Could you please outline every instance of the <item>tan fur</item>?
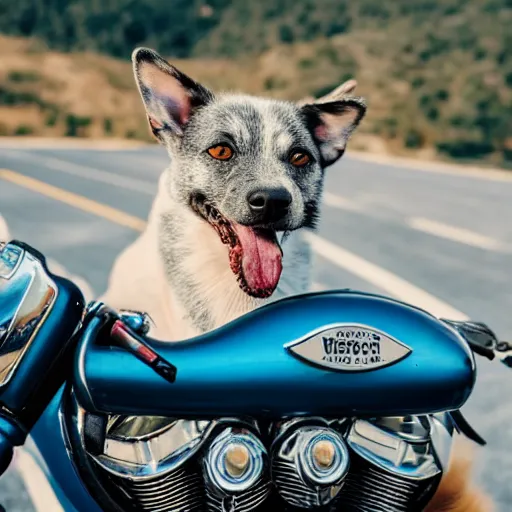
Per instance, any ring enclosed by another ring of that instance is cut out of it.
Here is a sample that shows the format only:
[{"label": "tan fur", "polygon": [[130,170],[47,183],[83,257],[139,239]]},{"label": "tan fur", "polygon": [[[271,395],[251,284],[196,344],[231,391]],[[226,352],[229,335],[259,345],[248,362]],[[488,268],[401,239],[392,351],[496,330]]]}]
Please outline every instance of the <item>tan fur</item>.
[{"label": "tan fur", "polygon": [[4,243],[10,239],[10,236],[7,224],[3,216],[0,213],[0,243],[4,241]]},{"label": "tan fur", "polygon": [[489,497],[475,487],[472,482],[471,473],[473,454],[473,450],[469,442],[456,436],[451,460],[448,472],[443,476],[439,488],[424,512],[494,512],[494,507]]}]

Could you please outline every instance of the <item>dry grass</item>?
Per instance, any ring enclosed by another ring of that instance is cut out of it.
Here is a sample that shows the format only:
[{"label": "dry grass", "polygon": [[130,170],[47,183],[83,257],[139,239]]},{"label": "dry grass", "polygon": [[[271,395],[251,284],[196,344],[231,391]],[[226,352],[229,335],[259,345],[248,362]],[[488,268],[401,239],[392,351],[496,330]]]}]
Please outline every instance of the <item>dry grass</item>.
[{"label": "dry grass", "polygon": [[[66,119],[69,115],[90,119],[90,125],[80,128],[78,135],[86,137],[124,137],[148,140],[149,136],[142,107],[133,79],[130,63],[105,56],[88,53],[65,54],[49,51],[37,41],[19,38],[0,36],[0,87],[17,93],[28,92],[36,96],[37,101],[22,101],[17,104],[0,106],[0,134],[12,135],[18,132],[39,136],[52,137],[65,135],[67,131]],[[337,44],[320,40],[314,45],[302,44],[278,47],[257,57],[236,60],[220,59],[208,59],[172,60],[173,64],[188,74],[215,90],[231,90],[283,99],[297,100],[330,84],[335,85],[351,75],[357,67],[341,39]],[[374,140],[375,148],[383,145]],[[110,129],[105,131],[105,123],[110,124]],[[19,79],[12,80],[13,75]]]},{"label": "dry grass", "polygon": [[[296,100],[312,95],[320,95],[349,78],[356,78],[359,84],[357,93],[367,98],[369,107],[367,116],[352,142],[352,149],[434,158],[436,143],[446,137],[457,139],[460,129],[450,125],[450,118],[461,112],[470,115],[474,108],[473,84],[481,81],[498,90],[504,103],[512,98],[512,92],[502,85],[503,79],[497,71],[495,58],[489,58],[475,62],[470,53],[457,50],[431,57],[424,63],[418,64],[425,38],[420,29],[413,40],[410,31],[396,23],[392,32],[361,30],[327,39],[318,39],[313,42],[278,45],[263,54],[232,59],[172,59],[172,63],[189,75],[215,90],[231,90],[283,99]],[[72,134],[82,137],[109,137],[151,140],[141,102],[134,84],[130,62],[90,53],[64,54],[48,50],[38,41],[0,36],[0,135],[27,134],[52,137]],[[439,118],[428,118],[428,112],[433,104]],[[411,134],[420,134],[420,142],[406,142]],[[449,99],[439,100],[435,96],[442,88]],[[8,95],[8,106],[2,99],[2,91]],[[408,45],[415,48],[411,53],[404,50]],[[421,85],[414,85],[415,80],[421,80]],[[26,92],[28,97],[17,97]],[[425,106],[422,100],[430,102]]]}]

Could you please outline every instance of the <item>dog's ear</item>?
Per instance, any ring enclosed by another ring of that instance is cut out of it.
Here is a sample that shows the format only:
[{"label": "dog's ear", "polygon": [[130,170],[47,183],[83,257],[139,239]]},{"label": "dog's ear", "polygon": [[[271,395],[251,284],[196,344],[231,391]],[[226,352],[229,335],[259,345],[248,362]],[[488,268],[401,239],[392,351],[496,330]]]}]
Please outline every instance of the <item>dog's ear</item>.
[{"label": "dog's ear", "polygon": [[357,81],[353,79],[349,79],[329,93],[316,100],[319,103],[323,103],[340,100],[347,96],[352,94],[357,86]]},{"label": "dog's ear", "polygon": [[302,106],[301,109],[305,117],[308,126],[320,150],[323,168],[331,165],[339,159],[344,153],[348,140],[366,113],[366,104],[363,98],[346,96],[346,92],[342,89],[345,83],[331,93],[317,101]]},{"label": "dog's ear", "polygon": [[132,54],[133,69],[137,85],[145,107],[151,129],[156,139],[161,139],[165,135],[182,135],[185,126],[196,109],[213,100],[213,93],[171,65],[156,52],[146,48],[137,48]]},{"label": "dog's ear", "polygon": [[321,97],[316,99],[312,96],[305,97],[297,102],[298,105],[301,106],[312,103],[319,102],[325,103],[326,102],[339,100],[348,95],[352,94],[357,86],[357,81],[353,79],[349,79],[333,90],[327,94]]}]

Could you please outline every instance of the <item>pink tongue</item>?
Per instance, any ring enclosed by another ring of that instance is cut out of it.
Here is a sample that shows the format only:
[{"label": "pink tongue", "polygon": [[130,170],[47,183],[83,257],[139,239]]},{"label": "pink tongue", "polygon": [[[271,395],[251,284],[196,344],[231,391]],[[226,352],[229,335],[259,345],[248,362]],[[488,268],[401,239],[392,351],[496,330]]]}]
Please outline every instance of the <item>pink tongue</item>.
[{"label": "pink tongue", "polygon": [[282,252],[276,240],[264,233],[258,232],[252,228],[236,224],[233,227],[239,239],[242,250],[242,268],[244,277],[247,284],[252,290],[269,290],[274,291],[277,286],[282,270]]}]

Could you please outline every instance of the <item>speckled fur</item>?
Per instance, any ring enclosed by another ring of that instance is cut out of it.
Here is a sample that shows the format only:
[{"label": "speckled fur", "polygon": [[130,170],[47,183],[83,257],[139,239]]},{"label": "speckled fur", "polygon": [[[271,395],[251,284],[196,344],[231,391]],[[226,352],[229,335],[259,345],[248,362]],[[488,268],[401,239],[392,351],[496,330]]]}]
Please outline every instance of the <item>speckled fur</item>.
[{"label": "speckled fur", "polygon": [[[171,164],[163,173],[146,233],[120,256],[114,266],[107,292],[102,299],[117,307],[140,307],[155,316],[156,331],[162,339],[176,339],[215,328],[253,309],[263,303],[288,294],[308,291],[310,283],[311,253],[301,234],[307,229],[314,229],[318,219],[325,169],[342,155],[350,135],[364,115],[366,108],[363,99],[345,96],[354,88],[352,82],[338,89],[326,104],[319,102],[302,105],[240,94],[215,94],[181,73],[151,50],[139,49],[133,53],[134,72],[152,131],[169,153]],[[255,299],[242,290],[229,266],[228,250],[210,225],[190,208],[191,195],[199,193],[215,206],[225,218],[240,224],[251,223],[251,213],[246,197],[252,191],[264,187],[283,187],[291,194],[292,202],[287,216],[271,226],[277,231],[283,250],[283,270],[278,287],[270,299]],[[226,142],[235,148],[235,156],[228,161],[213,160],[207,153],[208,147]],[[298,148],[309,151],[313,162],[303,169],[293,167],[288,160],[291,151]],[[156,286],[166,297],[155,304]],[[159,257],[148,256],[148,252],[156,251]],[[137,291],[130,288],[136,281]]]}]

